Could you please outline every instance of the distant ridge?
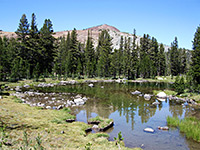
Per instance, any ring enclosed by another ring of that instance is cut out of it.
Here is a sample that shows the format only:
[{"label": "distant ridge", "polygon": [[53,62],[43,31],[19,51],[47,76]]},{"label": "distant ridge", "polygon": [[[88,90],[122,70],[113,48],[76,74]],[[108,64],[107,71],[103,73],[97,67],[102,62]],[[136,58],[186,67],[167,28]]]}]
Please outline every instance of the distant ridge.
[{"label": "distant ridge", "polygon": [[[92,27],[81,30],[77,30],[77,38],[81,43],[85,44],[87,39],[88,34],[88,30],[92,32],[89,33],[91,33],[94,45],[94,47],[97,47],[98,43],[98,39],[99,35],[100,34],[102,30],[107,30],[112,38],[112,45],[113,49],[118,49],[120,45],[120,42],[121,36],[125,38],[129,38],[129,36],[132,41],[133,37],[133,34],[129,33],[121,32],[120,30],[113,26],[105,24],[101,24],[103,25],[99,25]],[[69,33],[71,33],[72,30],[67,30],[69,31],[63,31],[55,32],[55,34],[53,36],[56,38],[63,37],[67,37],[68,32]],[[10,32],[0,31],[0,35],[1,37],[5,36],[9,38],[13,37],[16,38],[17,36],[15,32]],[[141,37],[137,35],[136,44],[140,45],[140,41]],[[164,45],[165,49],[165,51],[168,51],[168,48],[170,48],[170,46]]]}]

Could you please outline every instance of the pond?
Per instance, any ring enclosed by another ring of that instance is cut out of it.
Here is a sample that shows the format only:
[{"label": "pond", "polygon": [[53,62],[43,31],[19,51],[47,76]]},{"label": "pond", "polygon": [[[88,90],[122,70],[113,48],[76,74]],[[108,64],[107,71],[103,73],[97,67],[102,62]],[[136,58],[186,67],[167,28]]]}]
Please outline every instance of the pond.
[{"label": "pond", "polygon": [[[142,92],[144,94],[153,94],[153,90],[161,90],[170,89],[172,85],[165,83],[108,83],[94,83],[94,87],[89,87],[88,84],[80,84],[61,86],[57,86],[50,88],[40,88],[41,92],[70,93],[81,94],[89,98],[84,106],[76,106],[71,108],[73,114],[75,114],[77,121],[86,122],[93,117],[100,116],[106,118],[112,118],[114,121],[114,127],[106,131],[110,136],[109,140],[113,140],[114,137],[117,137],[117,134],[121,131],[124,138],[124,142],[127,147],[141,147],[147,150],[173,149],[186,150],[195,150],[200,149],[200,143],[194,141],[185,137],[177,128],[170,128],[166,131],[157,129],[158,126],[166,126],[167,124],[166,120],[167,116],[176,116],[180,118],[183,118],[187,116],[191,116],[196,110],[192,107],[188,106],[187,104],[169,100],[167,99],[164,101],[158,101],[154,96],[149,100],[145,100],[143,96],[135,95],[130,94],[137,90]],[[152,128],[156,131],[153,133],[144,132],[144,129],[148,127]],[[151,104],[156,101],[161,103],[158,105],[153,105]]]}]

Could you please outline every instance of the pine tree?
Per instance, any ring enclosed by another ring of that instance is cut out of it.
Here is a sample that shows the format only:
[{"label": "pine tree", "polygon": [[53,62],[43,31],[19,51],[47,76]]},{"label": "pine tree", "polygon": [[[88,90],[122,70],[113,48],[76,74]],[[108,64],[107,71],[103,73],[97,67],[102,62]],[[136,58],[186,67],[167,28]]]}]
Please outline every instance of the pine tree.
[{"label": "pine tree", "polygon": [[20,21],[17,31],[15,32],[18,36],[18,39],[23,42],[26,40],[27,36],[29,33],[29,24],[25,14],[23,14],[20,20]]},{"label": "pine tree", "polygon": [[136,31],[134,28],[133,36],[132,51],[132,55],[131,53],[132,57],[132,77],[130,78],[134,79],[137,77],[138,71],[137,73],[139,63],[138,60],[139,62],[138,49],[136,42],[137,36],[136,35]]},{"label": "pine tree", "polygon": [[157,75],[158,71],[158,52],[159,50],[158,49],[159,45],[158,47],[158,43],[156,39],[157,38],[152,37],[151,42],[151,47],[149,51],[151,51],[149,53],[151,61],[152,61],[152,64],[151,69],[152,67],[151,73],[152,71],[151,75],[153,78]]},{"label": "pine tree", "polygon": [[118,51],[118,56],[117,63],[118,61],[117,66],[117,68],[119,77],[119,79],[124,69],[123,68],[123,59],[124,45],[123,36],[121,36],[120,43],[120,47]]},{"label": "pine tree", "polygon": [[159,48],[158,59],[159,57],[158,64],[158,75],[163,76],[165,75],[166,67],[166,61],[164,49],[164,45],[161,43]]},{"label": "pine tree", "polygon": [[95,53],[93,44],[92,39],[90,36],[89,29],[88,31],[88,37],[86,42],[85,53],[85,57],[86,65],[85,63],[86,67],[86,73],[88,77],[92,77],[94,75],[95,71],[94,68],[95,70],[95,61],[94,57]]},{"label": "pine tree", "polygon": [[28,60],[28,57],[30,57],[29,54],[29,49],[27,41],[29,36],[29,24],[25,14],[23,14],[20,20],[20,21],[17,31],[15,33],[17,34],[17,38],[19,42],[19,45],[18,43],[16,49],[18,49],[18,53],[19,52],[17,56],[15,57],[19,57],[18,56],[24,60],[24,61]]},{"label": "pine tree", "polygon": [[171,71],[171,74],[174,76],[178,75],[180,72],[180,66],[179,57],[178,44],[177,37],[175,37],[175,40],[171,43],[170,56]]},{"label": "pine tree", "polygon": [[182,49],[179,49],[179,54],[180,58],[179,62],[180,60],[180,72],[181,74],[185,74],[186,72],[187,62],[186,49],[182,48],[184,49],[180,48]]},{"label": "pine tree", "polygon": [[39,63],[39,67],[41,70],[41,72],[46,72],[46,69],[49,72],[51,72],[53,67],[53,62],[55,55],[55,49],[54,44],[55,38],[53,36],[53,25],[50,19],[45,19],[43,26],[40,30],[40,39],[41,51],[40,49],[41,58]]},{"label": "pine tree", "polygon": [[[29,66],[29,71],[31,76],[33,75],[33,71],[35,67],[38,62],[40,63],[41,57],[40,51],[41,47],[40,43],[39,45],[40,40],[39,38],[39,34],[36,22],[36,17],[34,13],[33,12],[32,17],[31,24],[29,32],[29,37],[28,35],[26,45],[27,50],[26,50],[28,55],[27,56],[25,60],[26,63],[29,63],[29,65],[23,65],[25,66]],[[42,64],[38,65],[41,66],[42,69]]]},{"label": "pine tree", "polygon": [[120,50],[115,49],[113,53],[111,55],[111,73],[115,80],[117,74],[118,64],[118,51]]},{"label": "pine tree", "polygon": [[67,67],[69,71],[69,72],[73,77],[76,73],[78,64],[79,55],[80,55],[78,50],[78,46],[77,33],[75,28],[71,33],[70,47],[69,50],[67,58]]},{"label": "pine tree", "polygon": [[150,46],[151,48],[150,41],[151,43],[150,36],[147,34],[148,35],[144,34],[143,38],[140,39],[140,55],[139,53],[140,59],[140,66],[139,64],[140,71],[139,69],[140,73],[140,76],[144,78],[149,78],[151,76],[152,72],[152,60],[150,58]]},{"label": "pine tree", "polygon": [[192,70],[192,74],[194,82],[197,82],[195,83],[200,84],[200,26],[198,26],[194,36],[193,43],[192,59],[191,70]]},{"label": "pine tree", "polygon": [[110,55],[112,51],[112,44],[111,40],[112,40],[107,30],[104,30],[100,33],[99,38],[99,44],[98,46],[100,54],[98,62],[98,68],[97,66],[98,74],[98,75],[102,77],[106,77],[110,76],[110,69],[111,55]]}]

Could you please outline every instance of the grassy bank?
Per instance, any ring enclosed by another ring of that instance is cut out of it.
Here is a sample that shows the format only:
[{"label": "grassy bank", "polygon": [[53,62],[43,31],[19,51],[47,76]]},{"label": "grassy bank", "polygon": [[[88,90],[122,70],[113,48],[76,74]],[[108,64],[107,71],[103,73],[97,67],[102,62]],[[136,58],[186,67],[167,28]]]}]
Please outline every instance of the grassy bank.
[{"label": "grassy bank", "polygon": [[193,117],[187,118],[185,118],[181,120],[179,118],[175,117],[167,117],[167,122],[169,126],[179,127],[177,128],[179,128],[181,132],[185,133],[185,134],[187,138],[191,138],[196,141],[199,142],[200,142],[200,120],[197,119]]},{"label": "grassy bank", "polygon": [[[68,113],[69,109],[59,110],[43,110],[39,108],[35,107],[31,107],[25,104],[17,103],[16,98],[11,96],[4,96],[3,99],[0,99],[0,126],[1,130],[0,139],[0,145],[4,149],[15,149],[26,148],[47,149],[117,149],[115,142],[111,142],[107,140],[108,135],[104,133],[99,133],[86,135],[85,130],[90,126],[84,123],[80,122],[66,123],[64,120],[75,117]],[[129,149],[122,145],[121,148],[124,149]]]}]

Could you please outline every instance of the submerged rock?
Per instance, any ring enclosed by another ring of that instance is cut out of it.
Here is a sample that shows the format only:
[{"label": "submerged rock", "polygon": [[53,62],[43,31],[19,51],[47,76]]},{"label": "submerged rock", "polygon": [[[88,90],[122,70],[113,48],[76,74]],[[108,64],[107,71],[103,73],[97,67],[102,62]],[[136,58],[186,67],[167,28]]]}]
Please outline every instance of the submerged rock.
[{"label": "submerged rock", "polygon": [[158,129],[161,130],[169,130],[169,127],[167,126],[162,127],[158,126]]},{"label": "submerged rock", "polygon": [[150,100],[151,99],[151,95],[149,94],[145,94],[144,97],[145,100]]},{"label": "submerged rock", "polygon": [[165,101],[167,99],[161,98],[157,98],[157,100],[161,101]]},{"label": "submerged rock", "polygon": [[154,129],[150,128],[145,128],[144,130],[145,132],[154,133],[156,131]]},{"label": "submerged rock", "polygon": [[152,105],[159,105],[161,103],[157,102],[153,102]]}]

